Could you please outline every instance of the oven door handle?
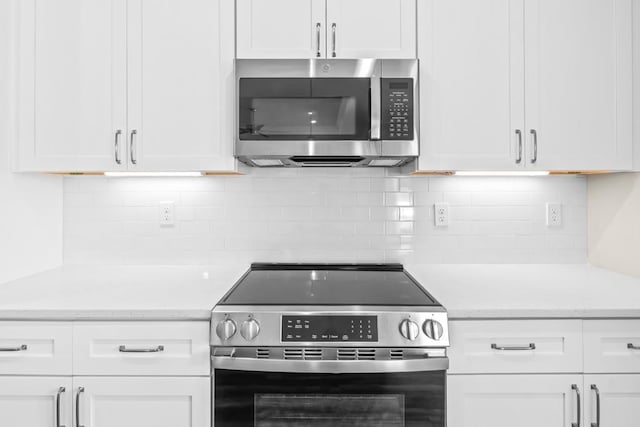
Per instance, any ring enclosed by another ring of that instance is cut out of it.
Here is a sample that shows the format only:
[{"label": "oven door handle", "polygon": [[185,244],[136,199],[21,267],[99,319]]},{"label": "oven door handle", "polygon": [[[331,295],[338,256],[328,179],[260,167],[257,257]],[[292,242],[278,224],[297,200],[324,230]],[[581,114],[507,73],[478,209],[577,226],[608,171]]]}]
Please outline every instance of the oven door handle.
[{"label": "oven door handle", "polygon": [[242,358],[226,356],[212,356],[213,368],[218,369],[246,371],[303,373],[326,373],[337,374],[360,373],[386,373],[409,372],[443,371],[449,368],[449,361],[447,357],[400,360],[294,360]]}]

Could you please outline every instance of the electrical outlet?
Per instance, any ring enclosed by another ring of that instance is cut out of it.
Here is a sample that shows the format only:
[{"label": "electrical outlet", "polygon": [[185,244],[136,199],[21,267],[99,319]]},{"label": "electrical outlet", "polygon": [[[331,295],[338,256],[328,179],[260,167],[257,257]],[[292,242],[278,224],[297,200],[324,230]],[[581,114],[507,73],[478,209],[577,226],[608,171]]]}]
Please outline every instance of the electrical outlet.
[{"label": "electrical outlet", "polygon": [[558,227],[562,225],[562,204],[558,203],[546,203],[546,225],[549,227]]},{"label": "electrical outlet", "polygon": [[434,218],[436,227],[447,227],[449,224],[449,203],[434,203]]},{"label": "electrical outlet", "polygon": [[173,226],[175,223],[175,213],[174,215],[175,207],[175,203],[171,201],[167,202],[159,202],[159,222],[161,226]]}]

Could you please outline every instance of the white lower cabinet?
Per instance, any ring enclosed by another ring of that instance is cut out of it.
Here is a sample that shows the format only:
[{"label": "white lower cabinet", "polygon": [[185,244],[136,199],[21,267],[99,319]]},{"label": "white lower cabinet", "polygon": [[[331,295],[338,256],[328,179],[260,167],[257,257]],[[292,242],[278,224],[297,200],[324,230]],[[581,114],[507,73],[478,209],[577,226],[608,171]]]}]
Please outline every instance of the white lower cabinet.
[{"label": "white lower cabinet", "polygon": [[210,406],[210,381],[208,377],[143,378],[139,377],[74,377],[74,405],[79,405],[76,410],[80,417],[75,424],[90,427],[211,427]]},{"label": "white lower cabinet", "polygon": [[565,427],[569,427],[578,420],[578,392],[571,387],[575,385],[582,391],[582,375],[449,375],[448,380],[447,405],[448,427]]},{"label": "white lower cabinet", "polygon": [[[624,375],[585,375],[584,379],[585,393],[585,425],[596,427],[637,427],[640,423],[640,375],[632,374]],[[598,410],[598,396],[600,401]]]},{"label": "white lower cabinet", "polygon": [[48,427],[71,426],[72,417],[71,404],[72,382],[71,377],[25,377],[0,377],[0,425],[15,427]]}]

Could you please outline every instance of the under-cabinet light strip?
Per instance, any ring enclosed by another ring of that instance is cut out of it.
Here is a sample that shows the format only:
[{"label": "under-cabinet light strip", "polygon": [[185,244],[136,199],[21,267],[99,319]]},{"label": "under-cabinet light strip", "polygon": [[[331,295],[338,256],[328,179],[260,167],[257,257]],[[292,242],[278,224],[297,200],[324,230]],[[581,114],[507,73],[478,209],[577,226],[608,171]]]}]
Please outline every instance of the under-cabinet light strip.
[{"label": "under-cabinet light strip", "polygon": [[105,172],[104,175],[108,177],[199,177],[203,176],[203,172]]},{"label": "under-cabinet light strip", "polygon": [[498,176],[496,177],[505,176],[546,176],[551,173],[547,171],[458,171],[454,173],[457,176]]}]

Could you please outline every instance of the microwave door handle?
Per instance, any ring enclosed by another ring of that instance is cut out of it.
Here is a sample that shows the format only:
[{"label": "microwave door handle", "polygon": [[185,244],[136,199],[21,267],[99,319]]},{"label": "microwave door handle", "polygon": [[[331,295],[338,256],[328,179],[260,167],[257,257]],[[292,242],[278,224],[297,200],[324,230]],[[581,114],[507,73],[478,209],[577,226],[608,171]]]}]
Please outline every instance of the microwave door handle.
[{"label": "microwave door handle", "polygon": [[370,92],[371,100],[371,123],[370,140],[381,140],[381,80],[379,76],[374,74],[371,78],[371,88]]}]

